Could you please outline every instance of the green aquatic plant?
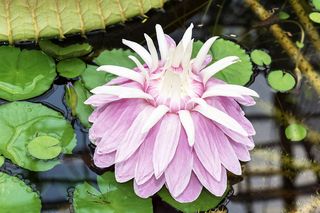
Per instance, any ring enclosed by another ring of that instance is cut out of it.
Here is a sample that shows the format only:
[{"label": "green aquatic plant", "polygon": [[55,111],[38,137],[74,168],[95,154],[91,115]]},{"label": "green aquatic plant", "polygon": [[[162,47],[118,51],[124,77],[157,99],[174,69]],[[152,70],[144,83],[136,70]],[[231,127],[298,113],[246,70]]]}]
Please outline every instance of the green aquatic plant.
[{"label": "green aquatic plant", "polygon": [[41,209],[41,203],[40,198],[38,193],[33,191],[31,187],[26,185],[23,181],[16,177],[7,174],[3,172],[0,172],[0,200],[1,212],[6,213],[15,213],[19,212],[28,213],[40,213]]},{"label": "green aquatic plant", "polygon": [[4,162],[5,164],[5,159],[1,154],[0,157],[0,167],[3,166]]},{"label": "green aquatic plant", "polygon": [[296,81],[294,77],[290,73],[280,70],[275,70],[268,73],[267,78],[268,83],[274,90],[282,92],[286,92],[292,89],[293,89],[296,84]]},{"label": "green aquatic plant", "polygon": [[38,96],[42,94],[50,88],[56,76],[55,64],[51,57],[47,56],[46,54],[41,51],[35,50],[21,50],[18,48],[7,46],[1,46],[0,49],[0,98],[10,101],[21,100],[32,98]]},{"label": "green aquatic plant", "polygon": [[[240,58],[240,62],[234,64],[227,67],[223,70],[215,75],[215,77],[225,81],[231,84],[235,84],[244,85],[249,82],[253,73],[252,69],[253,67],[249,56],[244,49],[234,42],[227,40],[222,39],[218,39],[212,46],[208,54],[213,57],[213,63],[225,57],[230,56],[236,56]],[[201,47],[202,47],[203,43],[197,40],[194,45],[192,57],[195,57]]]},{"label": "green aquatic plant", "polygon": [[60,113],[41,104],[25,102],[13,102],[11,103],[0,105],[0,133],[1,137],[0,146],[0,152],[14,163],[23,168],[34,171],[45,171],[50,169],[61,162],[56,158],[60,153],[67,154],[71,154],[76,142],[74,131],[71,125]]},{"label": "green aquatic plant", "polygon": [[136,196],[133,190],[131,183],[117,183],[114,177],[114,172],[107,172],[102,175],[97,177],[99,190],[92,186],[86,182],[77,186],[73,194],[73,207],[76,213],[90,213],[95,212],[118,213],[126,212],[137,213],[153,213],[152,202],[150,198],[146,199],[142,199]]},{"label": "green aquatic plant", "polygon": [[182,203],[178,202],[172,198],[167,189],[163,188],[162,190],[158,192],[158,194],[164,202],[168,203],[169,204],[176,209],[186,213],[190,213],[206,211],[212,209],[216,208],[226,197],[228,195],[230,188],[227,189],[223,196],[219,197],[213,195],[209,192],[205,190],[202,191],[199,197],[195,201],[188,203]]},{"label": "green aquatic plant", "polygon": [[75,116],[79,118],[80,122],[85,128],[89,128],[91,125],[88,120],[88,118],[93,111],[93,110],[89,105],[85,105],[84,103],[91,95],[89,91],[85,88],[81,81],[77,81],[73,86],[69,84],[67,86],[67,91],[65,95],[65,99],[68,106],[71,110],[73,116]]},{"label": "green aquatic plant", "polygon": [[151,9],[156,8],[161,8],[166,0],[106,0],[98,0],[94,1],[82,0],[73,1],[75,0],[30,0],[26,1],[16,0],[4,0],[0,5],[0,11],[2,15],[0,22],[1,29],[0,34],[0,41],[8,41],[12,43],[16,41],[27,40],[37,40],[44,37],[56,37],[62,39],[66,35],[79,33],[83,35],[87,32],[100,29],[105,29],[105,26],[114,24],[119,22],[123,22],[135,16],[140,15],[142,16]]},{"label": "green aquatic plant", "polygon": [[255,64],[260,65],[258,66],[270,65],[272,61],[271,56],[266,52],[262,50],[256,50],[252,51],[250,55],[252,60]]},{"label": "green aquatic plant", "polygon": [[40,48],[47,54],[59,60],[78,57],[86,55],[92,52],[93,48],[90,44],[86,43],[68,45],[63,47],[56,44],[49,40],[41,40],[39,43]]},{"label": "green aquatic plant", "polygon": [[288,139],[295,142],[303,140],[307,135],[307,130],[303,125],[295,123],[291,124],[285,129],[285,134],[287,138]]},{"label": "green aquatic plant", "polygon": [[86,64],[81,59],[77,58],[71,58],[69,59],[65,59],[58,62],[57,67],[57,72],[58,72],[60,76],[68,78],[75,78],[79,76],[83,73],[86,68]]}]

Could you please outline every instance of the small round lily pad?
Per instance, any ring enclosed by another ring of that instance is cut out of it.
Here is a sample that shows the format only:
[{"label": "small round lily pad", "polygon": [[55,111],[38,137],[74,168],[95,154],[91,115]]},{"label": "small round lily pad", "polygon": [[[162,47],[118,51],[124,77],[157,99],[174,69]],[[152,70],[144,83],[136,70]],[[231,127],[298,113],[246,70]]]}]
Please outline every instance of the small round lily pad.
[{"label": "small round lily pad", "polygon": [[60,141],[57,139],[53,137],[49,136],[39,136],[34,139],[27,145],[28,151],[32,156],[38,159],[45,160],[47,160],[52,159],[56,157],[61,153],[62,149],[60,145]]},{"label": "small round lily pad", "polygon": [[318,12],[313,12],[309,14],[309,18],[314,22],[316,23],[320,23],[320,13]]},{"label": "small round lily pad", "polygon": [[266,52],[262,50],[255,50],[251,52],[251,58],[254,63],[260,66],[269,65],[271,64],[272,60],[269,54]]},{"label": "small round lily pad", "polygon": [[60,61],[57,65],[57,70],[61,77],[62,76],[68,78],[74,78],[80,76],[86,68],[86,65],[81,59],[77,58],[69,58],[71,59],[67,59]]},{"label": "small round lily pad", "polygon": [[285,92],[290,90],[293,89],[296,84],[296,80],[295,79],[290,73],[280,70],[276,70],[270,72],[267,77],[268,84],[275,90],[282,92]]},{"label": "small round lily pad", "polygon": [[295,142],[303,140],[306,136],[307,135],[307,131],[305,127],[303,125],[299,124],[290,124],[285,130],[285,134],[288,139]]}]

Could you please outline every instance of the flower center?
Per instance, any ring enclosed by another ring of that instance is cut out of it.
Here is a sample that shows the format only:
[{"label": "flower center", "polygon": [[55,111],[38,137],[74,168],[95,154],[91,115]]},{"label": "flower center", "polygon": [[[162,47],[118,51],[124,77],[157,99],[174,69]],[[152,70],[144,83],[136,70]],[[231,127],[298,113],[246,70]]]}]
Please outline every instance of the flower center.
[{"label": "flower center", "polygon": [[203,87],[201,83],[194,80],[189,76],[189,71],[182,68],[182,66],[176,67],[171,66],[167,68],[159,78],[151,80],[147,89],[147,93],[148,93],[154,97],[158,105],[165,105],[169,107],[171,112],[176,112],[183,109],[188,109],[192,108],[192,105],[188,104],[189,100],[193,97],[199,97],[203,91]]}]

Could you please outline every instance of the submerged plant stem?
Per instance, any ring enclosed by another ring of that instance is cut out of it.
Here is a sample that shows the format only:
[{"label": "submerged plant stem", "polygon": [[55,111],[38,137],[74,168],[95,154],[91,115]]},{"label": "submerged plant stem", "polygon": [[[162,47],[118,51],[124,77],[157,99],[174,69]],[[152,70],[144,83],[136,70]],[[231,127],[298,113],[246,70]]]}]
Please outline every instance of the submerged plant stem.
[{"label": "submerged plant stem", "polygon": [[[299,67],[301,71],[306,77],[317,93],[319,96],[320,94],[320,77],[308,60],[301,54],[300,58],[299,55],[299,50],[286,33],[278,24],[273,24],[275,25],[270,26],[270,30],[279,43],[282,47],[287,53],[294,62],[298,57],[299,59]],[[245,0],[245,2],[251,9],[261,20],[265,20],[266,19],[272,15],[256,0]]]},{"label": "submerged plant stem", "polygon": [[289,2],[291,6],[295,12],[298,17],[300,22],[303,26],[305,30],[307,35],[308,35],[316,49],[319,51],[320,51],[320,36],[317,30],[314,26],[312,22],[310,20],[306,12],[300,2],[302,0],[289,0]]}]

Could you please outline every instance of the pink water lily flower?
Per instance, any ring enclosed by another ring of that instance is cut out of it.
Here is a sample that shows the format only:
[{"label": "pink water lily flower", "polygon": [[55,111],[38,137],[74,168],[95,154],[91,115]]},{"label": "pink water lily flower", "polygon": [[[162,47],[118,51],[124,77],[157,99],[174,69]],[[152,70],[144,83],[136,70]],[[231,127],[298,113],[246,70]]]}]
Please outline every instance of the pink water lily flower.
[{"label": "pink water lily flower", "polygon": [[241,175],[241,168],[240,161],[250,161],[249,151],[254,147],[252,137],[255,133],[253,126],[245,117],[238,103],[249,106],[256,103],[251,96],[259,97],[256,92],[246,87],[228,84],[211,76],[231,65],[238,62],[240,58],[233,56],[226,57],[209,65],[211,58],[207,53],[217,37],[213,37],[206,41],[195,58],[191,59],[193,44],[192,34],[193,24],[187,29],[181,40],[177,46],[173,39],[164,33],[160,25],[156,25],[156,32],[160,56],[150,36],[144,34],[148,50],[134,42],[123,39],[123,43],[136,52],[142,58],[143,64],[135,56],[128,56],[138,66],[133,69],[118,66],[108,65],[101,66],[97,70],[114,74],[119,76],[106,84],[92,90],[93,95],[85,102],[96,108],[89,119],[93,124],[89,133],[90,140],[96,145],[94,156],[95,165],[102,168],[108,167],[115,164],[115,174],[117,182],[124,182],[134,179],[134,190],[137,195],[144,198],[152,196],[165,185],[173,197],[180,202],[192,202],[200,195],[203,186],[216,196],[222,196],[227,186],[227,170],[236,175]]}]

